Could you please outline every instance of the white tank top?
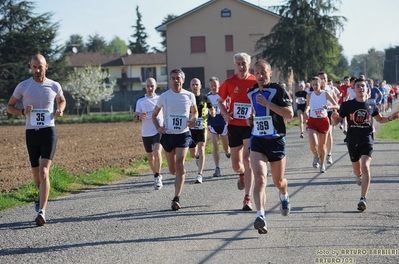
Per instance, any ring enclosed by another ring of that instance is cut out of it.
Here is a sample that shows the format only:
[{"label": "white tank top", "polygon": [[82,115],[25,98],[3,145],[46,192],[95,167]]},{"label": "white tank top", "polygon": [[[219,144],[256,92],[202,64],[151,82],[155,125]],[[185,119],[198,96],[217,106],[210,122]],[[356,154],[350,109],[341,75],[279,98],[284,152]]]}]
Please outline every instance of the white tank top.
[{"label": "white tank top", "polygon": [[322,90],[320,94],[321,95],[316,95],[313,91],[310,95],[310,99],[309,104],[310,108],[310,112],[309,116],[313,118],[323,118],[328,116],[327,111],[323,106],[327,105],[326,92],[327,91]]}]

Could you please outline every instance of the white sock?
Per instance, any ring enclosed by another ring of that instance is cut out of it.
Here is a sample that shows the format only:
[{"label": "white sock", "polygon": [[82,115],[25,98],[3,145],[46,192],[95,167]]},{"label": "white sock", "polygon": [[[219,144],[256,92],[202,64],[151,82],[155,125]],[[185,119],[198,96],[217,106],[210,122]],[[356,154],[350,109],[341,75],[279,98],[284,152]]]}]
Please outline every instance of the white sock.
[{"label": "white sock", "polygon": [[264,211],[262,210],[258,210],[257,212],[257,216],[260,217],[260,216],[264,217]]},{"label": "white sock", "polygon": [[288,197],[288,193],[287,191],[285,195],[283,195],[280,191],[280,199],[283,201],[287,199],[288,199],[289,195]]},{"label": "white sock", "polygon": [[41,212],[44,217],[45,214],[45,210],[41,209],[39,209],[38,213],[40,213]]}]

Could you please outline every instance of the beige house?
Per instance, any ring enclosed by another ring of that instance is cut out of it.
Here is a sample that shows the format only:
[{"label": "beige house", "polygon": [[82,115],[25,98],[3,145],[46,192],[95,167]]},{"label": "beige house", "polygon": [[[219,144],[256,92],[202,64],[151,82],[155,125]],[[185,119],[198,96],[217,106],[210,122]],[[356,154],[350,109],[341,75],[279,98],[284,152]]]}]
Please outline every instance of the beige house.
[{"label": "beige house", "polygon": [[146,79],[151,77],[156,79],[160,89],[167,89],[168,75],[166,65],[166,55],[163,53],[141,54],[133,54],[124,56],[114,55],[106,55],[99,53],[75,53],[67,56],[67,60],[70,70],[84,70],[86,65],[96,66],[100,66],[109,73],[109,81],[116,81],[115,91],[142,91],[145,86]]},{"label": "beige house", "polygon": [[[269,34],[274,25],[278,23],[279,19],[278,15],[265,9],[242,0],[211,0],[156,28],[157,31],[167,31],[167,67],[169,71],[175,68],[180,68],[186,73],[186,81],[184,87],[188,89],[190,80],[195,77],[201,80],[204,87],[208,85],[208,81],[210,77],[215,76],[222,82],[228,77],[234,74],[234,64],[233,57],[235,53],[242,52],[246,52],[252,56],[256,54],[255,43],[262,37]],[[279,81],[279,75],[275,70],[272,81]]]}]

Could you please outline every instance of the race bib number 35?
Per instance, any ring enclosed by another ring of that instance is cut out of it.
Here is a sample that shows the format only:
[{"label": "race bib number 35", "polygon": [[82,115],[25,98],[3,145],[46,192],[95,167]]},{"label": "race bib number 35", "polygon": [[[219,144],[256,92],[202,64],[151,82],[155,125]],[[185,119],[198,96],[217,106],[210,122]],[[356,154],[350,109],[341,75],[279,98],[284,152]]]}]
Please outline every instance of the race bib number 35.
[{"label": "race bib number 35", "polygon": [[254,117],[253,122],[253,127],[252,134],[255,136],[264,136],[273,135],[274,133],[274,128],[271,116],[264,116],[262,117]]},{"label": "race bib number 35", "polygon": [[251,109],[251,104],[239,103],[235,103],[234,105],[234,109],[233,118],[240,119],[246,119],[250,117]]},{"label": "race bib number 35", "polygon": [[46,109],[33,109],[31,113],[30,114],[30,121],[32,126],[42,127],[43,126],[47,126],[50,124],[51,120],[51,114],[50,110]]}]

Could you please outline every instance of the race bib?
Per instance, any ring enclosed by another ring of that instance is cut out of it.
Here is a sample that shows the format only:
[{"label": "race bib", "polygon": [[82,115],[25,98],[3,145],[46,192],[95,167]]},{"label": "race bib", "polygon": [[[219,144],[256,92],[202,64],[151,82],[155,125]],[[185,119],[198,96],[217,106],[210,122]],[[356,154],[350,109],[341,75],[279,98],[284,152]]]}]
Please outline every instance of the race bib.
[{"label": "race bib", "polygon": [[168,131],[179,132],[184,130],[187,126],[187,117],[183,115],[169,115],[168,121],[167,128]]},{"label": "race bib", "polygon": [[253,120],[253,124],[252,135],[257,136],[270,136],[274,134],[274,128],[271,116],[264,116],[260,117],[254,117]]},{"label": "race bib", "polygon": [[196,122],[195,126],[191,129],[198,130],[202,130],[204,127],[204,119],[202,118],[198,118],[196,121]]},{"label": "race bib", "polygon": [[30,114],[30,121],[32,126],[42,127],[47,126],[50,124],[51,120],[51,114],[52,114],[49,109],[33,109]]},{"label": "race bib", "polygon": [[220,114],[220,110],[218,106],[218,104],[213,104],[213,109],[214,107],[215,111],[216,114]]},{"label": "race bib", "polygon": [[234,103],[234,107],[233,118],[238,119],[247,119],[250,117],[251,109],[251,104],[241,103]]},{"label": "race bib", "polygon": [[313,115],[312,116],[312,117],[317,118],[322,118],[327,117],[327,113],[326,109],[322,108],[316,108],[318,109],[313,109],[311,110]]},{"label": "race bib", "polygon": [[305,104],[306,103],[306,99],[303,97],[298,97],[298,104]]}]

